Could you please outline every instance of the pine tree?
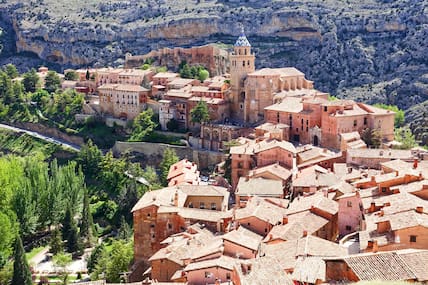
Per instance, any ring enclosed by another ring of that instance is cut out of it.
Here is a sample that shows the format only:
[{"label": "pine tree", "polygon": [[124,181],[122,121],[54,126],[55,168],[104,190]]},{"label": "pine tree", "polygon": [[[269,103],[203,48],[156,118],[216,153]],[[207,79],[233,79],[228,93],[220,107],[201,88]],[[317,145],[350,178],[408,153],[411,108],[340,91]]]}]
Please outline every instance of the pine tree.
[{"label": "pine tree", "polygon": [[11,285],[32,285],[32,281],[30,269],[27,261],[22,243],[21,237],[18,234],[17,237],[15,241],[14,260],[14,269],[13,274],[12,281]]},{"label": "pine tree", "polygon": [[84,241],[86,245],[91,246],[93,241],[93,236],[94,232],[93,219],[92,215],[90,211],[89,202],[89,198],[87,190],[85,190],[83,202],[83,206],[82,217],[80,227],[80,235],[81,237]]},{"label": "pine tree", "polygon": [[56,228],[52,231],[51,235],[50,244],[50,252],[55,255],[63,250],[63,245],[61,233],[59,229],[57,228]]},{"label": "pine tree", "polygon": [[79,238],[79,235],[77,226],[72,215],[71,207],[69,206],[68,205],[66,212],[65,218],[63,223],[63,227],[62,231],[63,237],[66,241],[66,248],[68,252],[72,253],[76,253],[76,252],[80,254],[83,248]]}]

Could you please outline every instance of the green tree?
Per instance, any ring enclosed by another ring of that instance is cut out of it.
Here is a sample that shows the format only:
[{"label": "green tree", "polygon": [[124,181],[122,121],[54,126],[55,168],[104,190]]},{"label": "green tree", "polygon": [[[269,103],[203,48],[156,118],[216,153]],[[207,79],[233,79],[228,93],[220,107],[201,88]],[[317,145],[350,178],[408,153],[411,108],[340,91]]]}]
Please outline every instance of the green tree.
[{"label": "green tree", "polygon": [[382,138],[381,133],[379,129],[375,129],[367,128],[362,131],[361,138],[369,147],[377,148],[380,147],[380,146],[382,142]]},{"label": "green tree", "polygon": [[187,64],[184,64],[182,68],[179,70],[180,76],[180,77],[185,78],[193,78],[193,77],[190,66],[186,63]]},{"label": "green tree", "polygon": [[31,272],[27,261],[22,243],[21,237],[18,234],[15,241],[14,259],[13,274],[11,285],[32,285],[32,283]]},{"label": "green tree", "polygon": [[160,178],[161,183],[164,187],[168,185],[167,175],[168,177],[169,170],[171,166],[172,165],[179,161],[179,159],[174,150],[170,148],[166,148],[163,154],[163,158],[160,164],[160,169],[161,173]]},{"label": "green tree", "polygon": [[75,221],[72,214],[72,210],[70,206],[68,206],[66,212],[66,213],[63,224],[62,234],[63,238],[66,240],[66,248],[68,252],[73,253],[80,253],[82,249],[82,245],[79,238],[78,229]]},{"label": "green tree", "polygon": [[47,92],[52,93],[61,88],[61,80],[58,74],[54,71],[48,71],[48,72],[45,78],[45,86],[44,88]]},{"label": "green tree", "polygon": [[95,271],[96,267],[97,264],[100,259],[107,254],[104,244],[100,244],[95,247],[95,248],[91,253],[90,257],[88,258],[87,265],[88,272],[91,273]]},{"label": "green tree", "polygon": [[159,177],[154,168],[150,166],[146,166],[142,174],[142,178],[143,177],[149,182],[151,191],[152,190],[154,190],[162,188],[162,186],[160,183]]},{"label": "green tree", "polygon": [[118,283],[125,280],[121,280],[121,273],[129,271],[128,270],[133,257],[133,250],[132,243],[127,243],[124,241],[121,240],[112,242],[112,249],[109,257],[109,261],[106,268],[106,281],[112,283]]},{"label": "green tree", "polygon": [[129,225],[126,221],[124,216],[121,217],[120,226],[118,232],[118,238],[126,241],[130,239],[132,235],[132,231],[130,226]]},{"label": "green tree", "polygon": [[90,246],[92,245],[94,236],[94,230],[93,219],[89,206],[89,198],[87,190],[85,188],[85,191],[83,201],[83,208],[81,221],[80,228],[80,236],[83,240],[85,244],[85,245]]},{"label": "green tree", "polygon": [[67,268],[66,270],[67,265],[71,263],[72,259],[71,255],[63,252],[60,252],[53,256],[53,263],[60,275],[62,281],[62,285],[67,285],[68,283],[68,275]]},{"label": "green tree", "polygon": [[200,100],[197,104],[190,112],[191,117],[191,121],[194,123],[197,123],[208,122],[210,118],[209,113],[207,102]]},{"label": "green tree", "polygon": [[37,88],[37,86],[39,82],[39,77],[35,69],[31,69],[30,71],[24,74],[22,82],[23,82],[24,88],[26,92],[35,92]]},{"label": "green tree", "polygon": [[202,82],[206,80],[209,76],[209,74],[208,70],[204,69],[200,69],[198,75],[198,79]]},{"label": "green tree", "polygon": [[79,77],[77,73],[75,71],[71,70],[67,72],[66,71],[64,78],[65,80],[76,81],[80,78]]},{"label": "green tree", "polygon": [[107,194],[111,197],[115,197],[119,194],[121,189],[123,189],[126,179],[125,173],[127,164],[124,158],[116,159],[113,156],[113,154],[110,150],[103,158],[100,165],[101,167],[98,177],[101,182],[103,188]]},{"label": "green tree", "polygon": [[4,70],[9,77],[9,78],[13,79],[19,76],[18,70],[17,69],[15,65],[11,64],[8,64],[4,66]]},{"label": "green tree", "polygon": [[133,130],[131,136],[130,141],[141,141],[145,138],[152,134],[157,125],[153,120],[152,118],[154,114],[152,109],[150,108],[142,112],[134,119],[133,124]]},{"label": "green tree", "polygon": [[91,179],[95,179],[100,170],[100,164],[103,158],[101,150],[89,139],[87,143],[82,147],[78,155],[77,161],[81,166],[84,173],[86,177]]},{"label": "green tree", "polygon": [[403,110],[399,109],[396,105],[391,105],[381,104],[377,103],[379,104],[374,104],[373,106],[387,110],[389,110],[395,112],[395,119],[394,124],[395,128],[398,128],[403,126],[405,122],[405,114]]},{"label": "green tree", "polygon": [[416,146],[417,145],[415,137],[409,127],[401,127],[403,128],[399,128],[395,129],[395,140],[401,143],[401,145],[397,148],[404,149],[410,149]]},{"label": "green tree", "polygon": [[62,239],[61,232],[58,227],[52,231],[49,246],[50,244],[50,252],[55,255],[63,251],[63,244]]},{"label": "green tree", "polygon": [[12,211],[4,210],[0,212],[0,269],[4,266],[9,257],[12,252],[12,248],[13,244],[16,234],[17,225],[13,221],[14,214]]}]

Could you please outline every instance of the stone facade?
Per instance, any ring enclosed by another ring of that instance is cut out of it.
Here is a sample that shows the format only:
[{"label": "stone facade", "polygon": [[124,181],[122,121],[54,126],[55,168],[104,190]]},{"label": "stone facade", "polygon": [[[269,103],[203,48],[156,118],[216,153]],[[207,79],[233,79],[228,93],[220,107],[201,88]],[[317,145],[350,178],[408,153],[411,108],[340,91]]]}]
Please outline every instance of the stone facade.
[{"label": "stone facade", "polygon": [[137,85],[119,84],[106,84],[102,86],[98,87],[100,107],[102,113],[108,114],[114,117],[130,120],[134,119],[139,113],[145,109],[145,106],[149,92],[149,90]]}]

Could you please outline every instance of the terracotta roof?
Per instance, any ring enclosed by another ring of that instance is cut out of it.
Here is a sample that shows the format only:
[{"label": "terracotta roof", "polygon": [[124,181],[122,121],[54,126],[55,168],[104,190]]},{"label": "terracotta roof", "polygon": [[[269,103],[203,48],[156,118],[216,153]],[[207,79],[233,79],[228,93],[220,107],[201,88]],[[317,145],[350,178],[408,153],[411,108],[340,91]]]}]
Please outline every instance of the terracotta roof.
[{"label": "terracotta roof", "polygon": [[387,149],[389,150],[383,149],[351,149],[347,151],[347,156],[350,157],[372,158],[376,158],[397,159],[404,159],[406,160],[413,159],[413,156],[410,150],[399,150]]},{"label": "terracotta roof", "polygon": [[[259,258],[251,260],[245,261],[241,261],[241,264],[235,265],[235,269],[239,276],[241,284],[262,285],[271,284],[280,285],[293,285],[290,275],[286,273],[281,266],[279,260],[273,257],[268,256],[264,256]],[[248,272],[244,272],[242,268],[246,266],[250,265],[252,269]],[[245,265],[240,266],[243,262]]]},{"label": "terracotta roof", "polygon": [[263,177],[265,176],[263,175],[268,173],[273,175],[282,180],[288,180],[292,174],[291,171],[283,167],[277,163],[276,163],[262,167],[253,169],[249,172],[249,176],[252,177]]},{"label": "terracotta roof", "polygon": [[378,220],[378,222],[389,221],[392,231],[414,227],[419,226],[423,227],[428,228],[428,213],[418,213],[413,209],[405,212],[401,212],[390,215],[385,216]]},{"label": "terracotta roof", "polygon": [[409,280],[416,279],[415,275],[404,261],[394,252],[382,252],[382,253],[362,255],[351,256],[343,259],[361,281],[368,280]]},{"label": "terracotta roof", "polygon": [[285,150],[293,153],[297,153],[296,149],[293,144],[287,141],[278,141],[274,139],[275,140],[265,140],[255,144],[254,149],[254,153],[258,153],[274,148],[278,147]]},{"label": "terracotta roof", "polygon": [[406,250],[402,251],[398,251],[397,254],[398,253],[400,257],[415,275],[417,279],[417,281],[421,282],[426,281],[428,280],[428,268],[427,270],[428,262],[428,250],[410,250],[404,251]]},{"label": "terracotta roof", "polygon": [[295,267],[293,272],[291,276],[292,279],[300,282],[312,284],[317,284],[317,281],[326,281],[326,266],[325,262],[321,257],[309,256],[308,257],[304,256],[299,256],[296,261]]},{"label": "terracotta roof", "polygon": [[174,206],[174,199],[177,192],[178,198],[178,207],[183,207],[188,196],[224,196],[223,202],[226,206],[228,202],[229,193],[227,189],[223,187],[216,186],[210,185],[180,185],[176,186],[168,187],[158,190],[150,191],[146,192],[133,208],[132,212],[152,205],[159,206]]},{"label": "terracotta roof", "polygon": [[240,177],[235,193],[235,195],[246,196],[262,196],[260,197],[270,196],[279,197],[284,195],[283,184],[281,180],[276,180],[261,178],[262,177],[248,179],[245,177]]},{"label": "terracotta roof", "polygon": [[98,87],[98,90],[114,90],[121,91],[140,92],[149,91],[149,90],[143,87],[138,85],[124,84],[105,84],[103,85]]},{"label": "terracotta roof", "polygon": [[264,68],[248,74],[248,76],[275,76],[275,75],[283,77],[294,76],[304,76],[304,73],[293,67],[285,67],[283,68]]},{"label": "terracotta roof", "polygon": [[291,269],[295,267],[296,259],[299,256],[321,256],[325,257],[340,256],[348,255],[348,250],[335,243],[313,236],[309,235],[298,239],[284,242],[266,245],[262,246],[262,253],[268,256],[276,257],[281,263],[283,269]]},{"label": "terracotta roof", "polygon": [[275,140],[264,140],[256,143],[254,140],[246,140],[244,144],[237,146],[231,147],[230,152],[232,154],[253,154],[258,153],[274,148],[278,147],[290,152],[295,153],[297,152],[296,149],[293,144],[287,141],[278,141],[274,139]]},{"label": "terracotta roof", "polygon": [[209,268],[218,267],[231,271],[232,270],[234,265],[238,260],[227,256],[222,255],[220,258],[201,261],[188,264],[188,265],[182,270],[186,272],[192,271]]},{"label": "terracotta roof", "polygon": [[171,78],[178,77],[179,75],[178,73],[166,72],[160,72],[156,74],[153,78]]},{"label": "terracotta roof", "polygon": [[250,217],[255,217],[261,220],[268,222],[272,225],[276,225],[277,224],[282,223],[284,215],[286,214],[286,209],[271,203],[261,198],[257,197],[252,197],[247,203],[245,208],[236,209],[235,214],[236,220],[239,220]]},{"label": "terracotta roof", "polygon": [[267,122],[260,125],[255,128],[256,129],[264,130],[269,132],[277,130],[282,130],[290,127],[288,126],[290,125],[279,123],[275,124]]},{"label": "terracotta roof", "polygon": [[[285,241],[297,239],[302,237],[304,232],[306,229],[300,222],[294,221],[296,222],[290,222],[284,225],[277,225],[272,228],[263,241],[268,242],[274,240],[281,240]],[[313,234],[310,232],[308,232],[308,234]]]},{"label": "terracotta roof", "polygon": [[338,203],[326,197],[321,193],[317,193],[304,197],[299,197],[295,199],[290,204],[288,210],[288,214],[298,213],[309,210],[313,207],[321,210],[333,215],[338,212]]},{"label": "terracotta roof", "polygon": [[289,220],[289,223],[299,223],[308,234],[311,234],[317,231],[330,222],[326,219],[320,216],[313,213],[308,210],[308,211],[301,212],[296,214],[291,214],[288,216]]},{"label": "terracotta roof", "polygon": [[153,72],[154,71],[149,70],[135,69],[125,69],[119,72],[119,76],[144,76]]},{"label": "terracotta roof", "polygon": [[265,108],[265,110],[269,110],[282,112],[297,113],[301,112],[303,110],[303,106],[302,99],[298,97],[286,97],[280,102],[269,106]]},{"label": "terracotta roof", "polygon": [[236,230],[231,231],[228,233],[223,235],[222,237],[223,239],[234,243],[252,250],[258,250],[258,249],[263,237],[251,231],[244,228],[244,227],[240,227]]}]

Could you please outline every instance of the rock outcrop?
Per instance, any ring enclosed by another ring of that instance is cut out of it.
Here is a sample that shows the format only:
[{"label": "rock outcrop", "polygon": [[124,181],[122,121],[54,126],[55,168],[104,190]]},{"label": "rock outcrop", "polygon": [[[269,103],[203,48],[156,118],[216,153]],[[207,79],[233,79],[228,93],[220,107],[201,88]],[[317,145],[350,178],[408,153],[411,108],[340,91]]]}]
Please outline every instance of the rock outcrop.
[{"label": "rock outcrop", "polygon": [[145,1],[129,0],[92,1],[9,0],[0,2],[0,7],[3,23],[12,27],[15,34],[15,45],[18,52],[31,52],[46,61],[59,63],[64,66],[98,66],[123,64],[126,53],[141,54],[167,47],[188,47],[220,42],[232,45],[243,25],[256,53],[257,67],[295,66],[303,71],[310,79],[315,81],[316,87],[340,97],[363,97],[369,101],[380,101],[406,108],[428,99],[427,85],[421,83],[428,72],[426,50],[428,43],[428,0],[334,0],[316,1],[298,0],[294,1],[280,0],[273,1],[255,0],[242,1],[234,0],[149,0]]}]

